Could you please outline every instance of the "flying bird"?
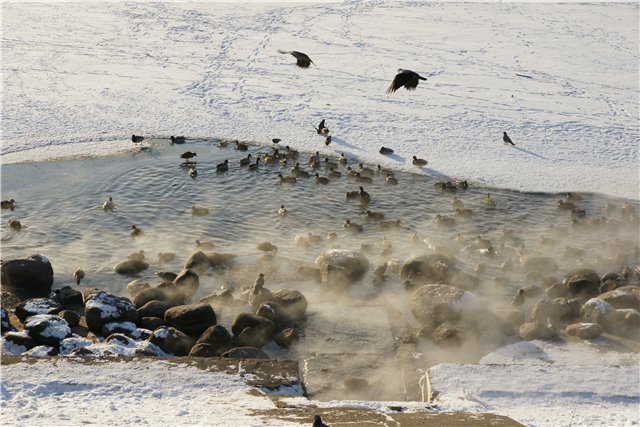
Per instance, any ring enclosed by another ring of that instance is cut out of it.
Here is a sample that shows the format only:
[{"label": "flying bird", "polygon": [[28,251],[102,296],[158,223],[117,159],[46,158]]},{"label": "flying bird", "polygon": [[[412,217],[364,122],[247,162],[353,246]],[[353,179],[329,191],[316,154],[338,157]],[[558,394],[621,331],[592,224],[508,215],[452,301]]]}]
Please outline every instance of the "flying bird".
[{"label": "flying bird", "polygon": [[296,65],[301,68],[308,68],[313,61],[309,58],[309,56],[301,52],[295,51],[288,51],[278,50],[279,53],[284,54],[290,54],[296,58]]},{"label": "flying bird", "polygon": [[510,137],[508,136],[506,132],[503,132],[503,142],[506,143],[510,144],[514,146],[516,145],[512,142],[512,141]]},{"label": "flying bird", "polygon": [[427,80],[427,79],[410,70],[399,69],[391,84],[385,93],[393,93],[398,89],[403,86],[408,90],[415,90],[419,83],[419,80]]},{"label": "flying bird", "polygon": [[314,127],[319,135],[326,135],[329,133],[329,129],[325,126],[325,119],[322,119],[318,127]]}]

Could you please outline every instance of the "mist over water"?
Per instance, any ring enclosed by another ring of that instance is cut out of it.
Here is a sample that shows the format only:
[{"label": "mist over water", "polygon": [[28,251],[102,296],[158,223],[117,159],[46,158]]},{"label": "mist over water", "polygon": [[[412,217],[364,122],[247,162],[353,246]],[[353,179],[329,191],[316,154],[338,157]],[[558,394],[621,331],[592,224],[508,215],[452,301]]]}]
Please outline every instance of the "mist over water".
[{"label": "mist over water", "polygon": [[[161,282],[153,273],[160,270],[180,271],[188,257],[197,251],[194,240],[214,242],[214,252],[238,255],[230,268],[209,271],[200,277],[200,285],[193,302],[224,287],[234,289],[234,297],[239,299],[242,287],[251,286],[260,272],[265,273],[265,287],[273,291],[284,288],[301,290],[309,302],[303,338],[297,348],[287,352],[270,343],[265,350],[274,357],[298,359],[309,393],[317,398],[419,399],[417,364],[423,369],[440,362],[474,362],[508,338],[500,332],[469,339],[450,348],[410,339],[419,326],[409,310],[410,293],[397,271],[409,258],[435,252],[455,257],[457,268],[479,283],[473,292],[481,305],[496,313],[508,312],[518,288],[559,280],[575,268],[592,268],[600,275],[638,265],[639,227],[623,213],[623,206],[637,211],[638,203],[584,193],[576,204],[586,215],[572,220],[571,210],[559,210],[558,203],[565,195],[524,193],[473,187],[453,193],[438,191],[434,184],[448,179],[395,172],[399,185],[386,184],[383,175],[374,172],[372,183],[363,184],[345,175],[346,165],[337,164],[343,176],[321,186],[312,178],[299,178],[294,185],[277,185],[278,173],[288,176],[294,161],[261,165],[254,172],[238,164],[250,152],[254,158],[273,151],[272,147],[250,147],[248,153],[218,146],[219,141],[195,141],[182,145],[170,145],[168,141],[156,140],[149,149],[122,156],[2,166],[2,199],[16,199],[16,211],[2,210],[2,259],[6,260],[40,253],[50,258],[54,271],[54,287],[75,286],[73,271],[80,267],[87,273],[81,287],[94,287],[129,297],[126,284],[135,278],[117,275],[112,268],[132,253],[143,250],[151,267],[138,276],[152,284]],[[361,250],[371,264],[366,277],[339,294],[297,273],[299,265],[312,265],[318,255],[331,248]],[[526,272],[522,267],[522,259],[535,256],[551,257],[559,270]],[[219,322],[228,328],[237,314],[250,311],[250,306],[215,307]],[[400,228],[383,228],[379,222],[365,219],[363,209],[384,213],[385,221],[400,220]],[[196,152],[197,178],[192,178],[179,155],[186,151]],[[372,196],[368,207],[344,196],[361,186]],[[458,215],[452,203],[455,197],[473,212],[468,220]],[[256,246],[266,240],[279,248],[276,256],[264,255]],[[362,233],[352,233],[342,226],[346,218],[363,226]],[[163,264],[155,258],[159,252],[175,252],[175,260]],[[314,173],[308,162],[309,154],[301,153],[297,160],[303,169]],[[7,220],[19,219],[24,227],[20,233],[9,229]],[[115,204],[114,212],[104,212],[101,204],[111,195]],[[374,276],[375,267],[388,263],[384,281]],[[129,231],[133,223],[144,231],[144,237],[133,239]],[[206,216],[193,216],[192,205],[210,209]],[[229,160],[229,172],[216,172],[216,164]],[[290,212],[284,219],[276,214],[281,204]],[[326,177],[323,156],[316,172]],[[437,216],[453,218],[453,225],[446,225]],[[490,206],[485,201],[488,192],[496,205]],[[309,233],[318,237],[318,242],[309,242]],[[328,240],[328,234],[336,232],[336,240]],[[347,165],[357,170],[357,159]],[[358,378],[370,383],[364,388]]]}]

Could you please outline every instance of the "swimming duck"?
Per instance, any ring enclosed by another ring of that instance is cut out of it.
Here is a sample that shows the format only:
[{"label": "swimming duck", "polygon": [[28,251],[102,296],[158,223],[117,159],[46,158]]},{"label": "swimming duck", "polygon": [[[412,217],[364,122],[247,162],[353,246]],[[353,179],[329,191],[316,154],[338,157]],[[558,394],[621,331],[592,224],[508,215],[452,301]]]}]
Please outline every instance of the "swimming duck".
[{"label": "swimming duck", "polygon": [[457,208],[456,211],[456,216],[458,216],[462,218],[467,219],[471,218],[473,213],[471,209],[463,208]]},{"label": "swimming duck", "polygon": [[329,184],[330,180],[326,177],[321,177],[317,172],[315,175],[315,182],[318,184],[325,185]]},{"label": "swimming duck", "polygon": [[82,269],[78,269],[74,271],[73,275],[76,281],[77,286],[78,285],[80,284],[81,280],[85,278],[85,273]]},{"label": "swimming duck", "polygon": [[288,211],[285,207],[284,205],[280,205],[282,206],[278,209],[277,213],[280,217],[284,217],[288,215]]},{"label": "swimming duck", "polygon": [[379,164],[376,167],[376,173],[380,175],[386,176],[388,174],[394,175],[394,173],[392,170],[384,168]]},{"label": "swimming duck", "polygon": [[171,252],[158,252],[156,258],[159,263],[163,264],[171,262],[175,259],[176,255],[175,253]]},{"label": "swimming duck", "polygon": [[286,145],[285,150],[286,148],[285,157],[289,159],[294,160],[299,156],[299,152],[298,151],[293,149]]},{"label": "swimming duck", "polygon": [[139,143],[143,141],[144,139],[144,137],[140,136],[135,136],[137,135],[133,134],[131,139],[133,143]]},{"label": "swimming duck", "polygon": [[185,163],[189,163],[190,161],[193,157],[197,157],[197,153],[188,151],[181,154],[180,157],[185,160]]},{"label": "swimming duck", "polygon": [[364,189],[361,185],[359,188],[359,194],[360,200],[362,204],[368,204],[370,201],[370,194],[364,190]]},{"label": "swimming duck", "polygon": [[338,168],[338,164],[334,162],[330,161],[328,157],[326,157],[324,161],[324,167],[327,169],[336,169]]},{"label": "swimming duck", "polygon": [[386,174],[385,181],[386,183],[395,185],[398,184],[398,180],[392,174],[388,173]]},{"label": "swimming duck", "polygon": [[249,153],[246,158],[244,158],[240,159],[240,166],[246,166],[250,164],[251,163],[251,159],[252,155]]},{"label": "swimming duck", "polygon": [[393,154],[394,152],[394,150],[390,148],[382,146],[379,151],[380,154],[384,155]]},{"label": "swimming duck", "polygon": [[348,160],[344,153],[341,153],[339,160],[341,163],[346,164],[348,163]]},{"label": "swimming duck", "polygon": [[102,206],[103,210],[107,211],[111,211],[114,210],[115,206],[112,197],[109,197],[107,201],[104,202]]},{"label": "swimming duck", "polygon": [[395,220],[381,221],[380,224],[381,228],[387,230],[393,229],[397,229],[401,228],[401,222],[400,218]]},{"label": "swimming duck", "polygon": [[573,202],[561,200],[558,200],[558,208],[561,210],[572,210],[575,208],[575,204]]},{"label": "swimming duck", "polygon": [[290,172],[294,175],[298,177],[308,178],[311,175],[307,171],[300,169],[300,167],[299,163],[297,163],[291,168]]},{"label": "swimming duck", "polygon": [[284,177],[280,172],[278,175],[278,183],[281,184],[295,184],[297,181],[296,177],[290,176]]},{"label": "swimming duck", "polygon": [[204,251],[212,251],[215,247],[213,243],[208,241],[204,241],[196,240],[195,241],[194,243],[197,249]]},{"label": "swimming duck", "polygon": [[269,252],[276,251],[278,250],[277,246],[274,245],[269,242],[263,242],[257,245],[257,249],[264,252]]},{"label": "swimming duck", "polygon": [[455,225],[455,219],[450,217],[444,216],[443,216],[439,214],[435,216],[435,221],[437,225],[448,227],[451,227]]},{"label": "swimming duck", "polygon": [[363,212],[365,219],[372,221],[380,221],[384,220],[384,214],[379,212],[373,212],[369,210],[365,210],[367,211],[363,211]]},{"label": "swimming duck", "polygon": [[454,180],[454,184],[457,188],[461,189],[466,190],[468,189],[468,184],[467,180],[456,179]]},{"label": "swimming duck", "polygon": [[227,160],[225,160],[225,161],[216,165],[216,171],[219,172],[223,172],[228,171],[229,167],[228,165],[229,161]]},{"label": "swimming duck", "polygon": [[235,149],[241,151],[246,151],[248,150],[248,146],[246,144],[240,143],[240,142],[236,140],[235,143]]},{"label": "swimming duck", "polygon": [[347,166],[346,173],[346,175],[350,177],[354,177],[355,179],[357,172],[350,167],[352,166]]},{"label": "swimming duck", "polygon": [[209,214],[209,209],[204,207],[199,207],[195,205],[191,207],[192,215],[195,216],[204,216],[208,214]]},{"label": "swimming duck", "polygon": [[412,164],[418,167],[422,167],[427,165],[428,163],[428,161],[420,158],[417,158],[414,154]]},{"label": "swimming duck", "polygon": [[141,250],[132,253],[128,255],[127,254],[127,259],[133,261],[144,261],[146,256],[145,252],[141,248]]},{"label": "swimming duck", "polygon": [[131,225],[130,229],[131,229],[130,233],[132,237],[140,237],[144,235],[144,233],[142,229],[137,228],[137,226],[135,225]]},{"label": "swimming duck", "polygon": [[220,149],[221,148],[226,148],[228,145],[228,141],[224,140],[221,140],[218,145]]},{"label": "swimming duck", "polygon": [[311,160],[309,163],[309,164],[314,171],[320,167],[320,162],[317,160]]},{"label": "swimming duck", "polygon": [[372,178],[368,176],[361,175],[361,173],[360,172],[356,172],[355,176],[357,182],[369,184],[373,182]]},{"label": "swimming duck", "polygon": [[259,166],[260,158],[257,158],[255,162],[256,163],[250,164],[248,166],[248,170],[252,171],[256,171],[257,170]]},{"label": "swimming duck", "polygon": [[189,174],[192,178],[196,178],[198,174],[197,169],[195,167],[191,167],[189,170]]},{"label": "swimming duck", "polygon": [[186,140],[187,139],[183,136],[179,136],[175,137],[176,136],[171,136],[170,138],[171,144],[184,144]]},{"label": "swimming duck", "polygon": [[350,221],[350,219],[346,219],[343,224],[344,228],[350,231],[357,232],[361,232],[363,231],[363,227],[359,224]]},{"label": "swimming duck", "polygon": [[373,177],[374,175],[374,170],[370,168],[365,167],[362,162],[358,166],[358,168],[357,172],[358,172],[363,176]]},{"label": "swimming duck", "polygon": [[495,202],[492,198],[490,194],[491,193],[487,193],[487,197],[486,195],[483,199],[483,203],[489,206],[495,206]]},{"label": "swimming duck", "polygon": [[445,192],[453,193],[457,191],[457,187],[453,183],[449,181],[444,182],[440,181],[442,182],[436,182],[434,185],[435,188],[440,191]]},{"label": "swimming duck", "polygon": [[3,209],[7,209],[14,210],[16,205],[14,198],[9,200],[4,200],[0,202],[1,204],[1,208]]},{"label": "swimming duck", "polygon": [[356,199],[360,197],[360,191],[354,190],[356,191],[348,191],[346,194],[346,198],[349,199]]},{"label": "swimming duck", "polygon": [[342,176],[342,175],[340,172],[333,168],[329,168],[327,175],[331,177],[338,178]]}]

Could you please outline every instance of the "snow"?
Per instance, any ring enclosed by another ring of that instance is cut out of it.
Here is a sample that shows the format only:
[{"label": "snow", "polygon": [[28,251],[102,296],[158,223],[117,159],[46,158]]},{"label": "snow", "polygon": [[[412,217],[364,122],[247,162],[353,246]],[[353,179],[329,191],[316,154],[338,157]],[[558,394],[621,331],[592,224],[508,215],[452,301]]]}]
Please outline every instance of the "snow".
[{"label": "snow", "polygon": [[27,317],[25,324],[25,329],[31,329],[43,322],[47,322],[48,324],[46,328],[40,333],[41,336],[58,338],[60,341],[71,334],[71,330],[67,322],[63,319],[56,315],[40,314]]},{"label": "snow", "polygon": [[[587,191],[639,199],[638,57],[638,3],[485,3],[357,1],[330,3],[258,3],[164,2],[160,4],[143,2],[36,3],[3,2],[3,123],[1,160],[8,163],[74,156],[102,155],[133,150],[130,134],[241,139],[266,144],[275,136],[296,149],[354,156],[368,163],[425,174],[465,178],[478,185],[537,191]],[[414,92],[384,93],[398,68],[411,69],[427,77]],[[276,53],[280,49],[307,52],[317,66],[299,70],[291,56]],[[335,141],[327,148],[312,127],[324,117]],[[420,171],[411,164],[412,155],[428,159],[429,166]],[[505,146],[501,132],[508,131],[516,146]],[[390,157],[377,153],[382,145],[395,149]]]},{"label": "snow", "polygon": [[[639,200],[638,99],[638,3],[481,3],[354,1],[324,3],[104,2],[7,2],[2,3],[2,128],[0,156],[1,164],[86,156],[102,156],[134,150],[130,135],[241,139],[268,145],[275,136],[297,150],[355,157],[374,165],[432,175],[466,178],[474,184],[528,191],[586,191]],[[111,364],[86,365],[63,360],[53,364],[42,361],[2,366],[2,425],[95,423],[113,425],[213,423],[217,425],[288,425],[282,421],[258,419],[247,411],[274,408],[270,399],[256,395],[236,376],[184,367],[177,368],[159,360]],[[635,425],[639,424],[638,354],[603,350],[607,343],[598,340],[575,347],[533,341],[504,346],[475,365],[440,365],[432,368],[431,386],[440,391],[435,411],[499,412],[528,425]],[[427,77],[415,90],[384,94],[398,67],[411,69]],[[385,409],[390,402],[311,402],[296,396],[289,404]],[[69,345],[84,346],[100,354],[132,354],[133,347],[77,341]],[[317,65],[305,70],[294,67],[292,56],[277,54],[277,48],[307,52]],[[334,140],[328,148],[312,129],[324,117]],[[419,171],[410,163],[413,155],[429,160],[429,166]],[[516,144],[513,148],[502,143],[502,131],[507,131]],[[393,156],[379,155],[381,145],[395,149]],[[409,410],[423,409],[425,404],[401,402]],[[49,348],[32,348],[31,355],[44,355]],[[3,354],[15,352],[2,341]]]}]

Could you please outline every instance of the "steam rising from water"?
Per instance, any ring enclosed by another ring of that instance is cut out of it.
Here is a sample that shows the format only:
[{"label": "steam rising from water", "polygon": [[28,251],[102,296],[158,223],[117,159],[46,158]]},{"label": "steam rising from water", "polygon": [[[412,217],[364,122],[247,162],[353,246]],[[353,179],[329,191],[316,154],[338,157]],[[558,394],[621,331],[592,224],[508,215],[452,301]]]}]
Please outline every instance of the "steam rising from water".
[{"label": "steam rising from water", "polygon": [[[111,268],[132,253],[143,249],[151,267],[141,274],[152,284],[160,282],[152,273],[159,270],[179,271],[189,256],[197,250],[194,240],[214,242],[215,252],[238,255],[231,266],[203,273],[193,302],[224,287],[234,289],[233,296],[240,300],[243,287],[251,286],[260,272],[265,274],[268,289],[299,289],[309,301],[308,316],[300,346],[289,352],[270,345],[267,349],[271,356],[300,359],[308,390],[317,398],[419,399],[418,370],[443,362],[473,362],[512,337],[486,316],[463,318],[461,339],[449,345],[436,345],[420,336],[420,328],[409,309],[411,290],[399,274],[399,267],[410,258],[436,252],[454,257],[459,271],[479,286],[471,291],[484,311],[504,317],[512,308],[510,303],[519,288],[558,281],[575,268],[592,268],[600,275],[639,265],[638,221],[629,219],[637,203],[584,194],[575,204],[587,214],[572,221],[571,212],[557,208],[564,195],[528,194],[471,187],[453,194],[436,191],[434,179],[398,173],[399,186],[388,185],[380,175],[374,175],[372,184],[364,185],[373,200],[365,209],[384,213],[385,221],[400,219],[401,228],[383,229],[379,222],[366,220],[359,202],[345,199],[345,194],[361,185],[345,175],[322,187],[311,179],[299,179],[295,185],[275,185],[277,174],[289,175],[290,165],[266,165],[253,172],[239,166],[239,159],[247,154],[203,142],[171,147],[166,141],[156,141],[150,150],[127,157],[2,166],[2,199],[16,198],[18,209],[1,213],[4,228],[8,219],[19,219],[26,228],[19,234],[3,229],[2,259],[9,259],[40,253],[50,257],[55,273],[55,287],[74,286],[73,271],[80,266],[88,274],[82,284],[127,296],[126,284],[132,279],[115,274]],[[341,292],[330,291],[313,278],[300,273],[300,265],[313,267],[318,254],[335,247],[362,251],[371,265],[365,278]],[[237,314],[250,310],[246,304],[215,306],[220,322],[228,328]],[[192,179],[178,157],[181,151],[198,151],[198,178]],[[551,257],[559,267],[526,271],[522,262],[535,256]],[[469,220],[455,215],[454,197],[473,213]],[[364,226],[363,233],[351,233],[341,226],[347,218]],[[265,240],[279,247],[277,253],[265,254],[255,247]],[[157,252],[175,252],[176,260],[163,264],[155,259]],[[105,212],[99,206],[111,195],[117,207],[113,213]],[[128,235],[132,223],[143,229],[146,234],[137,240]],[[193,205],[209,208],[209,214],[198,218],[190,214]],[[216,173],[215,165],[228,158],[231,166],[228,173]],[[291,212],[284,220],[275,213],[282,204]],[[272,150],[264,147],[251,147],[254,157]],[[383,280],[374,273],[376,267],[387,264]],[[535,299],[528,299],[521,311],[527,316]],[[445,225],[437,216],[453,218],[454,225]],[[490,206],[483,201],[489,191],[496,206]],[[301,154],[298,160],[308,171],[307,155]],[[335,232],[338,238],[331,240],[326,237]]]}]

